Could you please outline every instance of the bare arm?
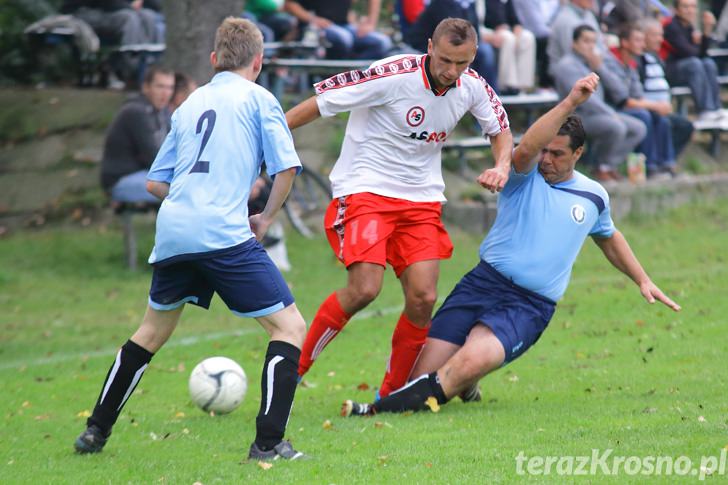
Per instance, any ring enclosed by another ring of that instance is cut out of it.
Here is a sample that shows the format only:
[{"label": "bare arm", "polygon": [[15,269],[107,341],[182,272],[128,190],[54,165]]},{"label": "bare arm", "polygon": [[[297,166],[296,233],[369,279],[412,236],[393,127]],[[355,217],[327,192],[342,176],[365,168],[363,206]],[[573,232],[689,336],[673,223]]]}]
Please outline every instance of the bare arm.
[{"label": "bare arm", "polygon": [[503,188],[508,179],[511,166],[511,158],[513,151],[513,138],[510,129],[507,129],[490,138],[491,146],[495,161],[495,166],[482,172],[476,179],[479,184],[493,193],[498,192]]},{"label": "bare arm", "polygon": [[297,168],[294,167],[278,173],[275,176],[269,197],[265,207],[261,213],[250,217],[249,219],[252,230],[258,240],[262,239],[276,215],[282,206],[290,191],[296,176]]},{"label": "bare arm", "polygon": [[611,264],[628,276],[639,286],[642,296],[651,304],[658,300],[670,308],[675,311],[680,311],[681,307],[664,294],[651,280],[637,259],[621,232],[617,231],[609,238],[593,238]]},{"label": "bare arm", "polygon": [[575,83],[570,92],[561,102],[533,123],[524,135],[514,153],[512,162],[515,169],[518,173],[528,173],[536,163],[538,154],[557,134],[562,125],[577,106],[586,101],[597,88],[600,77],[592,73]]},{"label": "bare arm", "polygon": [[169,192],[170,184],[163,182],[159,182],[155,181],[147,180],[146,185],[146,190],[157,198],[162,199],[165,199]]},{"label": "bare arm", "polygon": [[300,20],[305,23],[311,23],[315,16],[311,13],[306,10],[301,4],[295,1],[286,0],[284,4],[284,10],[291,14]]},{"label": "bare arm", "polygon": [[374,28],[376,28],[379,18],[381,10],[381,0],[369,0],[368,5],[368,20]]},{"label": "bare arm", "polygon": [[310,122],[320,117],[319,109],[316,100],[316,96],[312,96],[294,107],[287,112],[286,113],[286,119],[289,129],[293,130]]}]

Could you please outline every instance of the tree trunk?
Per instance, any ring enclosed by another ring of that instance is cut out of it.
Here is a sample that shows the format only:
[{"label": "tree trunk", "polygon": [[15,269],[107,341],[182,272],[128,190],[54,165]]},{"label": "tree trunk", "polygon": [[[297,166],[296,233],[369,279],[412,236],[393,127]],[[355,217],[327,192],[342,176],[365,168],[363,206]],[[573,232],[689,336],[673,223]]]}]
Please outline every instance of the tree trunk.
[{"label": "tree trunk", "polygon": [[240,16],[243,12],[245,0],[218,0],[210,1],[188,0],[163,0],[163,5],[166,22],[166,39],[165,64],[176,71],[182,72],[193,78],[200,85],[208,82],[213,75],[213,71],[210,65],[209,56],[213,49],[215,32],[222,20],[228,16]]}]

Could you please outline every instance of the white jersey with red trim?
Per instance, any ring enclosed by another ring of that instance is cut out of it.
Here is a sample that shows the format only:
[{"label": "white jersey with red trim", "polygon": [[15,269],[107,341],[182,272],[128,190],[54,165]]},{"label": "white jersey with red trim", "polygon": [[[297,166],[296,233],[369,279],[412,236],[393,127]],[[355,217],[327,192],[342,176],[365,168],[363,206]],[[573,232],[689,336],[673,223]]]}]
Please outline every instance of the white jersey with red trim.
[{"label": "white jersey with red trim", "polygon": [[426,69],[427,55],[401,55],[387,58],[373,64],[369,69],[345,72],[315,84],[318,108],[322,116],[332,116],[341,112],[351,111],[340,155],[330,175],[334,197],[365,192],[417,202],[445,201],[441,164],[441,149],[460,119],[468,112],[472,113],[487,136],[495,136],[509,127],[508,119],[499,99],[488,83],[470,68],[452,86],[439,90],[433,86]]}]

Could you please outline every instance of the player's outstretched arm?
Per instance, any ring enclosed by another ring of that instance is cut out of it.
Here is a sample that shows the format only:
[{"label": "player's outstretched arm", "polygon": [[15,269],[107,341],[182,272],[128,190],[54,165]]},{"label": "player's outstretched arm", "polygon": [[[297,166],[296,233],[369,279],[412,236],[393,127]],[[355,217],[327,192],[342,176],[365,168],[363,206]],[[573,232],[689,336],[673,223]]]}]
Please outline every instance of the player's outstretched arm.
[{"label": "player's outstretched arm", "polygon": [[297,167],[293,167],[279,172],[275,175],[269,198],[263,211],[259,214],[254,215],[249,218],[251,229],[259,241],[263,238],[274,218],[282,206],[290,191],[297,173]]},{"label": "player's outstretched arm", "polygon": [[505,185],[508,179],[511,167],[511,159],[513,151],[513,137],[510,129],[506,129],[497,135],[490,137],[492,150],[495,161],[495,166],[482,172],[476,180],[479,184],[493,193],[501,191]]},{"label": "player's outstretched arm", "polygon": [[312,96],[294,107],[287,112],[286,113],[286,119],[289,129],[293,130],[310,122],[320,117],[320,112],[316,100],[316,96]]},{"label": "player's outstretched arm", "polygon": [[594,238],[595,243],[599,246],[611,264],[631,278],[639,286],[642,296],[651,304],[658,300],[675,311],[680,311],[681,307],[662,292],[650,279],[632,251],[628,243],[620,231],[616,231],[610,238]]},{"label": "player's outstretched arm", "polygon": [[583,103],[596,91],[599,81],[599,75],[592,73],[577,81],[570,92],[561,102],[538,119],[531,126],[523,136],[519,145],[514,152],[512,162],[515,169],[518,173],[525,173],[530,171],[535,164],[539,153],[557,134],[559,129],[576,107]]}]

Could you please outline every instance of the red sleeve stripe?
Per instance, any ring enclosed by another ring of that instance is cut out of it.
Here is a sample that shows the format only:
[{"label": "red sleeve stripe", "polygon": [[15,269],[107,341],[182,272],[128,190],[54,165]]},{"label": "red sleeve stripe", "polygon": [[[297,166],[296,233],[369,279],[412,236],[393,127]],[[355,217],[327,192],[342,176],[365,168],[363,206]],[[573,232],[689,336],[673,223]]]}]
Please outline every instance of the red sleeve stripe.
[{"label": "red sleeve stripe", "polygon": [[314,85],[316,94],[320,94],[329,90],[342,88],[363,83],[369,81],[399,74],[403,74],[413,72],[417,70],[421,61],[421,57],[409,56],[384,64],[380,65],[364,70],[353,70],[335,75]]},{"label": "red sleeve stripe", "polygon": [[466,74],[478,80],[484,88],[489,98],[494,114],[498,120],[501,131],[504,131],[509,128],[509,123],[507,115],[498,96],[492,88],[483,77],[482,77],[473,69],[470,68],[466,70]]}]

